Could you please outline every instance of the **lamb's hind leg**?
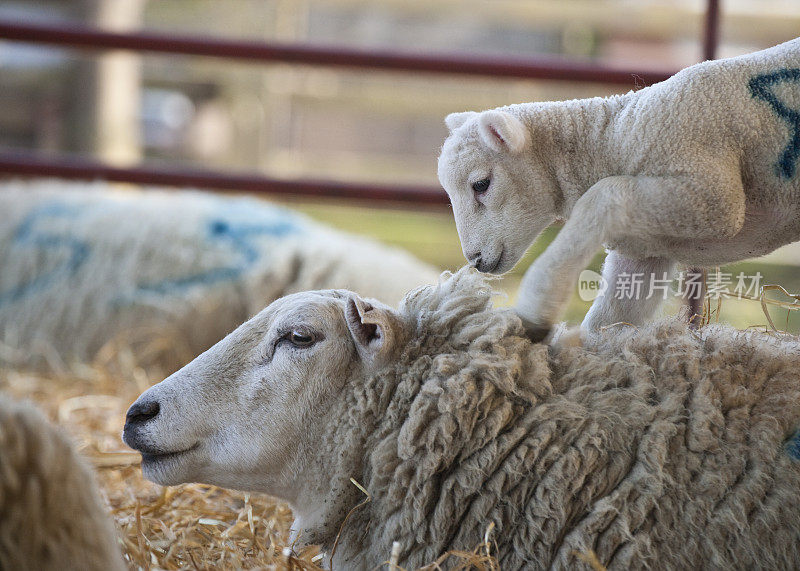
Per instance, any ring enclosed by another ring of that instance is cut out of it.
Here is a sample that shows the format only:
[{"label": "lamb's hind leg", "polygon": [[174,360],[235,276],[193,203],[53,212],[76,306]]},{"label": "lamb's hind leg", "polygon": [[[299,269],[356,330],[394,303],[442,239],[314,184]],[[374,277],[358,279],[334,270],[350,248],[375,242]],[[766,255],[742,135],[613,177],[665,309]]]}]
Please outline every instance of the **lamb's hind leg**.
[{"label": "lamb's hind leg", "polygon": [[669,259],[652,257],[643,259],[628,258],[615,251],[609,251],[603,267],[602,275],[606,285],[605,293],[595,300],[583,321],[581,328],[587,331],[595,331],[606,325],[623,322],[639,325],[647,321],[656,311],[668,295],[673,268],[673,264]]}]

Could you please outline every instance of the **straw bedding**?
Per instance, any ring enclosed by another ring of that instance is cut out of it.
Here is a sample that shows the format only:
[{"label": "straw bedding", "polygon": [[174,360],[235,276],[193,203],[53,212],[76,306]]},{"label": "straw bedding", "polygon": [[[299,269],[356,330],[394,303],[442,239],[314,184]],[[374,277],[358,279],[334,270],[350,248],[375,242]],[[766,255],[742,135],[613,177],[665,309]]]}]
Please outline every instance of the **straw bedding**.
[{"label": "straw bedding", "polygon": [[[138,456],[122,444],[119,437],[127,407],[141,391],[164,374],[159,370],[146,371],[134,365],[129,349],[108,347],[100,353],[103,358],[89,365],[46,375],[0,369],[0,391],[13,397],[31,399],[53,420],[68,430],[81,451],[96,467],[101,491],[115,520],[126,561],[131,569],[319,569],[322,556],[315,548],[293,552],[288,542],[292,514],[286,505],[262,495],[233,492],[206,485],[185,485],[165,489],[142,479]],[[448,554],[454,568],[498,569],[492,532],[489,527],[481,543],[471,552]],[[575,553],[589,568],[603,569],[593,552]]]},{"label": "straw bedding", "polygon": [[131,569],[227,569],[288,568],[287,563],[304,568],[316,568],[310,562],[317,552],[309,551],[287,557],[283,554],[293,516],[287,506],[264,496],[243,494],[203,485],[186,485],[173,488],[164,488],[143,480],[139,466],[140,456],[126,448],[119,437],[127,407],[149,380],[143,370],[134,368],[125,376],[97,366],[65,374],[37,375],[0,370],[0,390],[14,397],[31,399],[53,420],[68,430],[78,445],[79,451],[93,463],[97,470],[101,491],[116,522],[123,551]]},{"label": "straw bedding", "polygon": [[[130,352],[124,349],[110,354],[109,349],[102,353],[108,359],[86,366],[49,374],[21,372],[0,368],[0,391],[14,398],[31,400],[52,420],[69,432],[79,450],[95,467],[101,492],[115,521],[124,557],[130,569],[220,569],[319,570],[323,555],[314,547],[296,551],[288,544],[289,530],[293,517],[288,505],[264,495],[237,492],[206,485],[190,484],[165,488],[144,480],[139,466],[140,456],[126,447],[119,438],[126,409],[141,391],[161,376],[160,370],[148,372],[133,365]],[[497,569],[495,559],[489,555],[490,544],[481,544],[473,552],[451,553],[446,556],[455,569]],[[386,553],[387,563],[392,554]]]}]

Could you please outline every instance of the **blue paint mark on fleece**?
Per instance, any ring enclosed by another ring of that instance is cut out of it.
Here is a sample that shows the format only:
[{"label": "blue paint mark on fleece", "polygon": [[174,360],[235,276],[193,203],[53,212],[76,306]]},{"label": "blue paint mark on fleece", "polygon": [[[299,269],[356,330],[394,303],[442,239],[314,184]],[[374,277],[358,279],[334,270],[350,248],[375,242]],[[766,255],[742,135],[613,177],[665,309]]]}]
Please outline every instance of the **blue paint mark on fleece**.
[{"label": "blue paint mark on fleece", "polygon": [[209,286],[224,282],[234,281],[247,271],[260,257],[261,253],[255,242],[258,237],[267,236],[281,238],[298,232],[299,226],[288,211],[277,209],[268,212],[263,205],[241,203],[209,220],[206,226],[206,235],[210,247],[228,246],[232,249],[231,264],[223,267],[216,268],[177,278],[168,279],[154,283],[137,285],[136,294],[180,294],[195,286]]},{"label": "blue paint mark on fleece", "polygon": [[796,460],[800,460],[800,430],[797,430],[785,443],[785,449],[787,453],[792,459]]},{"label": "blue paint mark on fleece", "polygon": [[61,203],[49,203],[33,210],[19,225],[11,239],[11,247],[26,247],[34,251],[68,251],[67,258],[50,269],[20,284],[0,292],[0,306],[14,303],[26,296],[46,288],[65,277],[74,275],[87,259],[90,249],[87,243],[72,237],[50,233],[41,228],[47,221],[56,218],[74,219],[83,213],[79,208]]},{"label": "blue paint mark on fleece", "polygon": [[[156,295],[179,294],[195,286],[202,285],[208,286],[237,279],[260,259],[262,252],[258,249],[257,238],[265,236],[279,238],[298,233],[305,224],[288,210],[267,206],[251,201],[242,200],[232,203],[220,200],[217,214],[209,219],[205,228],[207,242],[204,247],[211,249],[225,248],[230,251],[230,263],[220,267],[148,284],[139,284],[131,296],[124,296],[111,302],[125,304],[134,301],[137,295]],[[52,230],[47,228],[56,220],[73,220],[86,214],[92,209],[91,205],[72,205],[60,202],[49,202],[29,212],[10,238],[9,248],[22,248],[46,263],[50,258],[47,253],[63,255],[52,261],[52,267],[42,269],[39,273],[26,281],[0,292],[0,307],[11,304],[59,283],[77,273],[89,257],[91,250],[89,243],[69,235],[69,229]]]},{"label": "blue paint mark on fleece", "polygon": [[784,82],[800,83],[800,69],[783,69],[776,72],[753,77],[749,82],[749,87],[752,95],[768,103],[778,115],[788,123],[792,132],[790,140],[780,157],[776,167],[776,175],[783,178],[792,178],[796,171],[796,163],[800,155],[800,110],[789,109],[774,93],[772,87],[777,84]]}]

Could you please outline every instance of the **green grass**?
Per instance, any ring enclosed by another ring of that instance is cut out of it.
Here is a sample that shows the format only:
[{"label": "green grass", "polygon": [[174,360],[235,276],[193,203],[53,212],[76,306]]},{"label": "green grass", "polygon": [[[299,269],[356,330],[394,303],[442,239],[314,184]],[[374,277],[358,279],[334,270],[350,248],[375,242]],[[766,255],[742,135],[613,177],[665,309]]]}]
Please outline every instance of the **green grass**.
[{"label": "green grass", "polygon": [[[384,243],[402,248],[441,269],[455,270],[465,264],[454,222],[449,209],[423,210],[390,209],[322,202],[300,202],[292,201],[289,206],[331,226],[350,232],[367,236]],[[762,284],[780,284],[792,293],[800,292],[800,266],[762,263],[756,260],[738,263],[721,269],[736,276],[740,271],[749,276],[759,272],[763,275]],[[713,320],[730,323],[736,327],[766,326],[767,322],[759,302],[746,300],[723,299],[719,316],[716,315],[716,302],[712,302]],[[554,227],[545,231],[515,268],[494,284],[497,289],[506,293],[509,297],[498,299],[498,304],[513,304],[522,275],[530,264],[552,240],[559,230]],[[800,332],[800,311],[791,312],[787,326],[787,311],[773,308],[769,311],[777,327],[796,333]],[[578,297],[576,284],[564,284],[576,291],[563,317],[570,323],[578,324],[590,305]],[[598,272],[604,255],[599,250],[589,267]],[[680,303],[672,302],[664,308],[667,313],[676,311]],[[776,292],[770,292],[768,297],[779,299],[783,297]]]}]

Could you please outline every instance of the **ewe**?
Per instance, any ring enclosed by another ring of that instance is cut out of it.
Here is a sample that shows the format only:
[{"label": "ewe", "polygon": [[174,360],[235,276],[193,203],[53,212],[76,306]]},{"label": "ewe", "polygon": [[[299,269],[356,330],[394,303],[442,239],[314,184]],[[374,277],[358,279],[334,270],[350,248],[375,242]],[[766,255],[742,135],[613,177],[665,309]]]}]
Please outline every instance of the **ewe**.
[{"label": "ewe", "polygon": [[0,569],[19,571],[120,571],[126,568],[120,553],[113,524],[97,492],[91,470],[77,454],[61,429],[54,428],[34,407],[12,401],[0,394]]},{"label": "ewe", "polygon": [[[479,544],[490,522],[495,523],[491,546],[505,570],[576,566],[576,553],[592,550],[611,568],[788,568],[800,561],[800,449],[795,432],[800,424],[800,344],[716,327],[693,334],[678,324],[660,323],[640,331],[611,328],[590,341],[588,348],[550,348],[530,343],[513,311],[492,309],[487,285],[473,272],[463,270],[439,284],[414,290],[396,311],[345,291],[300,292],[277,301],[177,373],[145,392],[129,409],[123,439],[141,453],[144,476],[165,485],[194,481],[268,493],[289,500],[296,516],[295,533],[300,542],[320,543],[330,556],[337,533],[341,533],[332,564],[339,569],[372,569],[388,558],[394,540],[400,543],[400,565],[412,569],[451,549],[470,549]],[[362,483],[372,499],[345,517],[364,497],[349,479]]]},{"label": "ewe", "polygon": [[439,179],[450,196],[464,255],[480,271],[501,273],[511,269],[542,230],[558,218],[567,220],[556,239],[528,270],[522,282],[517,309],[532,340],[545,337],[569,297],[580,273],[602,243],[610,250],[602,272],[610,292],[597,298],[584,320],[582,329],[591,331],[616,322],[642,323],[655,312],[662,298],[644,287],[639,295],[613,296],[625,275],[639,274],[646,285],[671,273],[675,261],[699,267],[720,265],[767,253],[800,238],[800,178],[797,174],[800,155],[800,38],[748,56],[697,64],[656,85],[617,97],[515,105],[482,112],[453,113],[445,119],[450,131],[439,158]]},{"label": "ewe", "polygon": [[184,192],[114,192],[108,185],[44,181],[2,183],[0,196],[0,343],[18,350],[26,366],[33,364],[28,355],[35,352],[69,361],[89,361],[106,342],[119,337],[139,350],[138,339],[146,339],[137,354],[144,362],[155,346],[168,347],[155,361],[172,372],[274,300],[291,292],[325,288],[347,288],[388,303],[397,303],[410,288],[435,281],[438,272],[401,251],[324,227],[293,211],[264,201]]}]

